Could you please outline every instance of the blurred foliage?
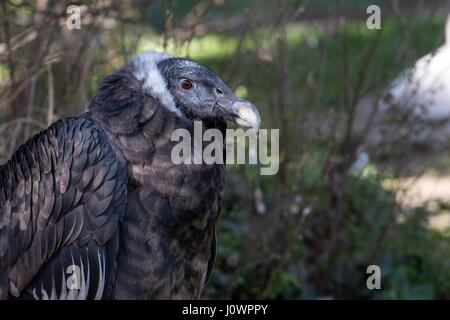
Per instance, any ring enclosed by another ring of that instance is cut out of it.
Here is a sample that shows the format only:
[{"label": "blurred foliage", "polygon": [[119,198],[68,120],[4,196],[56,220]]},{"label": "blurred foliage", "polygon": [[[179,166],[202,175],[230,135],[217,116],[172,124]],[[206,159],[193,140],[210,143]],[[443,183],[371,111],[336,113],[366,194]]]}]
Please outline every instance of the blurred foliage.
[{"label": "blurred foliage", "polygon": [[[355,116],[358,103],[365,96],[378,94],[396,75],[423,55],[436,49],[444,40],[445,16],[441,8],[444,1],[321,1],[280,0],[140,1],[41,1],[12,0],[4,2],[1,12],[0,45],[0,162],[6,161],[19,144],[56,119],[83,112],[101,80],[143,50],[156,49],[197,60],[216,70],[232,88],[255,104],[261,112],[262,128],[280,128],[281,139],[280,172],[274,176],[260,176],[258,166],[229,166],[221,220],[218,225],[217,261],[205,298],[241,298],[300,299],[333,298],[378,299],[450,298],[450,241],[448,231],[431,229],[428,224],[429,217],[447,208],[445,203],[433,211],[426,207],[408,208],[399,203],[397,196],[403,186],[394,183],[398,177],[419,175],[409,169],[418,147],[405,141],[391,140],[371,145],[356,126],[364,121]],[[367,4],[379,4],[383,9],[382,32],[368,30],[365,26]],[[73,3],[82,6],[82,29],[69,31],[64,25],[66,6]],[[366,286],[366,267],[373,264],[380,265],[382,272],[382,290],[368,290]],[[362,148],[371,155],[371,163],[361,172],[352,174],[349,170]],[[54,111],[51,107],[49,86],[53,87]],[[257,204],[263,204],[264,210],[258,213]],[[448,162],[441,165],[448,171]]]}]

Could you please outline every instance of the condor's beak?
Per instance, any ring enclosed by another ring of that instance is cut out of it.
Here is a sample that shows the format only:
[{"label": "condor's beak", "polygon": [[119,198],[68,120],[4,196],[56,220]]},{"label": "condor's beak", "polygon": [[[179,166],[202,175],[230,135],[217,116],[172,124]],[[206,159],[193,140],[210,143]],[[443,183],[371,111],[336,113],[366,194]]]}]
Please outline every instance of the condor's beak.
[{"label": "condor's beak", "polygon": [[256,130],[260,128],[260,116],[258,111],[255,106],[251,103],[245,100],[238,100],[232,104],[231,109],[232,109],[233,119],[236,124],[246,127],[251,127]]},{"label": "condor's beak", "polygon": [[248,127],[258,130],[260,126],[260,116],[258,111],[254,105],[248,101],[239,98],[231,91],[216,102],[216,106],[222,110],[224,120],[230,121],[235,123],[241,126]]},{"label": "condor's beak", "polygon": [[251,127],[256,130],[259,129],[260,123],[260,116],[258,111],[255,106],[251,103],[245,100],[240,99],[236,100],[232,100],[224,101],[222,100],[220,104],[216,104],[225,112],[224,119],[245,127]]}]

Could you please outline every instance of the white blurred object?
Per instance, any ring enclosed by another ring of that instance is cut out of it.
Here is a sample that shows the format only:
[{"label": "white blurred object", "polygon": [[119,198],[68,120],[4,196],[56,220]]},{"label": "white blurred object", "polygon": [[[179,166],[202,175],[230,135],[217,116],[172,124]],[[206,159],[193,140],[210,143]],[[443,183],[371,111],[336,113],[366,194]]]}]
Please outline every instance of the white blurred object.
[{"label": "white blurred object", "polygon": [[295,203],[292,203],[288,208],[289,213],[291,213],[293,215],[297,215],[299,213],[300,209],[300,208],[299,204]]},{"label": "white blurred object", "polygon": [[257,187],[254,192],[254,202],[257,213],[261,214],[265,214],[266,212],[266,207],[264,203],[264,196],[262,190],[258,187]]},{"label": "white blurred object", "polygon": [[305,215],[305,216],[310,214],[312,210],[312,208],[310,207],[306,207],[303,211],[303,215]]},{"label": "white blurred object", "polygon": [[318,45],[318,40],[316,36],[312,35],[307,38],[307,43],[310,48],[316,48]]},{"label": "white blurred object", "polygon": [[366,152],[360,152],[359,154],[358,152],[357,158],[354,163],[353,163],[349,169],[349,171],[350,173],[358,175],[362,173],[362,171],[366,168],[369,163],[370,159],[368,153]]},{"label": "white blurred object", "polygon": [[429,120],[443,120],[450,117],[450,15],[448,15],[446,25],[446,41],[444,45],[439,48],[433,53],[428,54],[417,61],[414,67],[403,72],[398,78],[393,81],[384,95],[383,102],[392,105],[396,105],[402,107],[409,107],[413,108],[415,114]]},{"label": "white blurred object", "polygon": [[267,41],[263,41],[263,43],[258,53],[258,58],[262,61],[266,62],[270,62],[273,61],[273,56],[271,52],[270,51]]},{"label": "white blurred object", "polygon": [[303,200],[301,196],[300,195],[296,195],[293,202],[288,208],[288,210],[291,214],[296,215],[300,212],[300,204],[302,201]]}]

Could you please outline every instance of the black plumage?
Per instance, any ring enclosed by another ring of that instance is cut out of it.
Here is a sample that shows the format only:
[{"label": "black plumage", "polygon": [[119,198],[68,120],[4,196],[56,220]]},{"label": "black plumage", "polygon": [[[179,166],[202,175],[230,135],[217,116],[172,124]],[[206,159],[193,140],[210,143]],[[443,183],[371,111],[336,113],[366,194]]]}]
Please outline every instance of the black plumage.
[{"label": "black plumage", "polygon": [[[239,119],[253,125],[259,125],[259,115],[252,105],[236,97],[211,70],[194,62],[147,51],[103,81],[87,112],[77,116],[58,121],[22,145],[5,165],[0,168],[0,298],[73,299],[175,299],[199,298],[211,274],[215,257],[215,224],[218,218],[224,185],[225,172],[223,164],[174,164],[171,159],[171,151],[176,142],[171,141],[171,134],[177,127],[193,132],[193,120],[201,120],[204,129],[216,128],[224,132],[227,120]],[[72,290],[67,284],[73,270],[68,270],[72,265],[79,266],[81,287]],[[183,91],[178,85],[181,77],[194,84],[194,88]],[[239,108],[249,108],[253,116],[240,116]]]}]

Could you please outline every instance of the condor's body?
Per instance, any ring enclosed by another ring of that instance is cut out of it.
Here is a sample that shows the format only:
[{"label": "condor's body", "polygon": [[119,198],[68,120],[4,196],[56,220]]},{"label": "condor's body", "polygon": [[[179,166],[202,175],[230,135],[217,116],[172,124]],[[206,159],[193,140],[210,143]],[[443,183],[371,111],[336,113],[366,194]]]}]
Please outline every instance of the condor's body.
[{"label": "condor's body", "polygon": [[171,158],[171,150],[176,142],[171,141],[171,134],[177,127],[193,132],[193,120],[201,120],[205,128],[216,128],[224,132],[227,120],[239,117],[239,108],[250,108],[255,111],[253,118],[241,118],[251,124],[259,123],[259,116],[252,105],[237,98],[212,71],[189,60],[178,59],[154,52],[146,52],[104,80],[86,113],[57,122],[22,145],[7,164],[0,168],[0,298],[75,299],[199,299],[211,273],[215,257],[215,223],[218,219],[224,184],[225,172],[223,164],[174,164]]}]

